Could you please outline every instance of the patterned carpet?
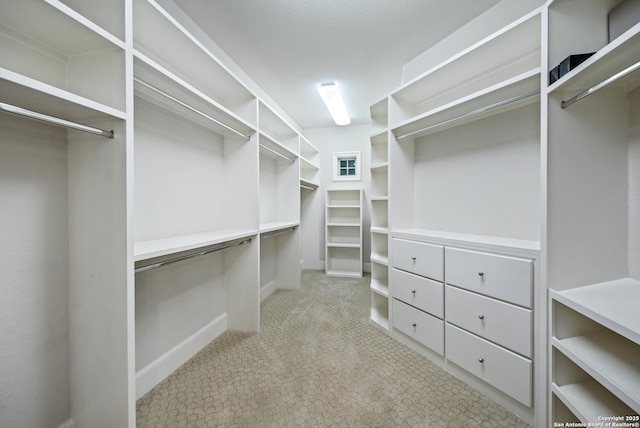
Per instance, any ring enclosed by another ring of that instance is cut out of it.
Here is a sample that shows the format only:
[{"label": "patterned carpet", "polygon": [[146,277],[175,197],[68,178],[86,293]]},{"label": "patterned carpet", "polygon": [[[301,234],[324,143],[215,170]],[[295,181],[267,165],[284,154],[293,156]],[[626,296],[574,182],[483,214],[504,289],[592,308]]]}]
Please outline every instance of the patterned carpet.
[{"label": "patterned carpet", "polygon": [[278,290],[261,304],[261,334],[224,333],[164,381],[137,402],[137,427],[146,427],[492,427],[528,426],[484,396],[369,324],[370,289],[368,276],[360,280],[328,278],[320,271],[304,271],[300,291]]}]

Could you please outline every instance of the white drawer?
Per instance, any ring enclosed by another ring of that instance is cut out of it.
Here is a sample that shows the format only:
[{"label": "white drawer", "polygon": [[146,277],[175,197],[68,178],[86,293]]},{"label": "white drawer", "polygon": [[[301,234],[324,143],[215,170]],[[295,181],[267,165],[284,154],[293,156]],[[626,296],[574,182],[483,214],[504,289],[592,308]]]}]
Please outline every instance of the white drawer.
[{"label": "white drawer", "polygon": [[523,306],[531,308],[532,294],[533,260],[491,254],[459,249],[447,248],[445,253],[446,261],[446,283]]},{"label": "white drawer", "polygon": [[441,320],[393,298],[392,314],[393,318],[393,327],[441,355],[444,353],[444,322]]},{"label": "white drawer", "polygon": [[439,318],[443,318],[444,314],[444,286],[441,282],[437,282],[426,278],[392,268],[391,277],[392,293],[394,297],[410,305],[414,306]]},{"label": "white drawer", "polygon": [[449,286],[446,286],[446,321],[501,345],[527,357],[532,358],[532,314],[530,310]]},{"label": "white drawer", "polygon": [[443,281],[444,266],[444,248],[441,246],[394,238],[392,241],[392,266],[396,268],[439,281]]},{"label": "white drawer", "polygon": [[447,359],[527,406],[532,407],[532,362],[525,358],[447,323],[446,328],[447,339],[446,344],[446,353]]}]

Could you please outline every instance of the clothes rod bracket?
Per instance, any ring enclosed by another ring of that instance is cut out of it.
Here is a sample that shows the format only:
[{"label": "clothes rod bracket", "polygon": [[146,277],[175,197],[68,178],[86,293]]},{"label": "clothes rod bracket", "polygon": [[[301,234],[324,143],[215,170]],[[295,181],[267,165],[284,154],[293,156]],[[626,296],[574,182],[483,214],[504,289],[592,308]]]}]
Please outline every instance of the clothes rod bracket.
[{"label": "clothes rod bracket", "polygon": [[438,127],[442,126],[483,113],[493,110],[518,101],[540,94],[540,90],[536,90],[504,100],[495,103],[472,111],[438,123],[407,133],[394,137],[398,140],[419,134]]},{"label": "clothes rod bracket", "polygon": [[170,100],[177,104],[202,117],[246,139],[246,140],[250,140],[251,137],[216,119],[208,115],[184,102],[173,96],[150,84],[144,81],[137,77],[134,77],[134,81],[145,87]]},{"label": "clothes rod bracket", "polygon": [[251,242],[251,238],[248,238],[241,241],[225,245],[220,246],[215,248],[186,255],[147,265],[139,267],[135,269],[135,274],[139,273],[149,271],[160,267],[196,257],[205,255],[219,251],[238,246]]},{"label": "clothes rod bracket", "polygon": [[628,67],[608,78],[595,85],[588,89],[573,97],[568,100],[561,102],[561,108],[563,109],[586,97],[603,88],[623,77],[640,68],[640,60],[634,64]]},{"label": "clothes rod bracket", "polygon": [[114,130],[108,131],[93,127],[70,121],[52,116],[4,103],[0,103],[0,110],[9,113],[25,117],[31,119],[59,126],[73,129],[112,139],[114,138]]}]

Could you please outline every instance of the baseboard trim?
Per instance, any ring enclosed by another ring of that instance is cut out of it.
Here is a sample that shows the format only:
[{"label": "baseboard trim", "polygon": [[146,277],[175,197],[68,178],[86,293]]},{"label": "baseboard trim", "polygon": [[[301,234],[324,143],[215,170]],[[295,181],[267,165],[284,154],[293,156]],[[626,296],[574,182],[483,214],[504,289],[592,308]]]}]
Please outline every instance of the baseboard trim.
[{"label": "baseboard trim", "polygon": [[227,315],[225,313],[212,321],[161,356],[136,373],[136,400],[143,396],[191,358],[213,340],[227,330]]},{"label": "baseboard trim", "polygon": [[73,419],[68,419],[68,420],[59,425],[57,428],[73,428],[74,426]]},{"label": "baseboard trim", "polygon": [[262,301],[265,299],[275,291],[278,289],[278,283],[276,279],[274,279],[260,289],[260,300]]}]

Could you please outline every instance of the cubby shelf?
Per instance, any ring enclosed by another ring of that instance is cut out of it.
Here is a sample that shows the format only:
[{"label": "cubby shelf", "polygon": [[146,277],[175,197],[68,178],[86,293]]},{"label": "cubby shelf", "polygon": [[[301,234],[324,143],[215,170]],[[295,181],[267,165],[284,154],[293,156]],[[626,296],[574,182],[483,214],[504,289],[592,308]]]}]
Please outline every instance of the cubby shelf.
[{"label": "cubby shelf", "polygon": [[551,385],[551,390],[583,424],[600,422],[602,417],[610,417],[632,415],[633,411],[619,401],[615,399],[611,393],[594,381],[587,381],[579,383],[573,383],[560,386],[554,383]]}]

